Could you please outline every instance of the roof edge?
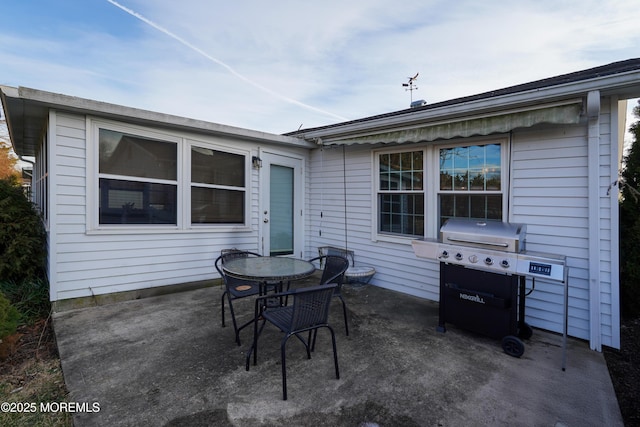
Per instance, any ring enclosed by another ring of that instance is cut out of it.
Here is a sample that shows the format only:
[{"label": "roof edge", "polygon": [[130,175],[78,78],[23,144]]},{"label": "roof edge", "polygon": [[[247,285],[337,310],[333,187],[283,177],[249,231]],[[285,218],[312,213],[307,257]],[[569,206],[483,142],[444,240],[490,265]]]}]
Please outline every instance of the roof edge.
[{"label": "roof edge", "polygon": [[119,120],[133,121],[142,124],[176,128],[196,132],[231,136],[242,139],[309,148],[315,146],[297,136],[276,134],[243,128],[206,121],[131,107],[35,89],[21,86],[17,87],[0,85],[0,94],[2,98],[8,124],[10,116],[5,98],[19,100],[23,102],[43,107]]},{"label": "roof edge", "polygon": [[[575,96],[580,93],[585,93],[590,90],[605,90],[609,91],[634,85],[634,96],[640,96],[640,58],[635,58],[574,72],[495,90],[412,108],[367,117],[350,121],[285,133],[287,135],[313,139],[327,135],[342,134],[376,128],[384,128],[399,122],[407,123],[408,118],[415,122],[427,120],[446,114],[462,114],[471,110],[492,109],[523,105],[552,97],[556,99]],[[626,79],[622,76],[631,76]]]}]

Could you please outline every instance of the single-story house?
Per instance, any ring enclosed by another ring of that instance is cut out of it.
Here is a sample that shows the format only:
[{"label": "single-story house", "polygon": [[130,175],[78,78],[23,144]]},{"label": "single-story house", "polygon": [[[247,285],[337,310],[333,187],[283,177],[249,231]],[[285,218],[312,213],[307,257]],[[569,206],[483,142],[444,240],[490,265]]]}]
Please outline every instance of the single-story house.
[{"label": "single-story house", "polygon": [[[439,297],[439,263],[414,256],[411,241],[419,237],[436,238],[442,221],[450,217],[471,217],[527,224],[527,249],[565,255],[569,269],[568,335],[589,341],[592,349],[620,346],[618,219],[618,176],[621,163],[627,99],[640,97],[640,59],[633,59],[476,95],[327,126],[276,135],[25,88],[0,87],[1,98],[14,150],[21,156],[34,156],[32,198],[42,211],[48,233],[48,272],[51,300],[60,303],[107,295],[205,282],[218,278],[212,262],[223,248],[235,247],[270,254],[308,258],[316,255],[319,247],[334,246],[355,250],[356,264],[376,266],[371,284],[437,301]],[[538,279],[535,291],[527,299],[527,322],[532,326],[558,332],[563,331],[563,285]]]}]

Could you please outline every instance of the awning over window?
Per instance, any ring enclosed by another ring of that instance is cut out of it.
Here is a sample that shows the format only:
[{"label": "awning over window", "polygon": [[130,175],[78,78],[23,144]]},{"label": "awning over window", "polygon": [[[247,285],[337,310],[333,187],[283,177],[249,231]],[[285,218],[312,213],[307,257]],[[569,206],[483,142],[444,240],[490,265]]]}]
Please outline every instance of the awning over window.
[{"label": "awning over window", "polygon": [[505,133],[518,128],[525,128],[541,124],[579,124],[582,107],[582,102],[577,102],[567,105],[559,105],[531,110],[479,117],[462,118],[446,122],[431,123],[418,127],[355,137],[323,141],[326,145],[347,144],[405,143],[410,142],[426,142],[441,139],[448,139],[500,133]]}]

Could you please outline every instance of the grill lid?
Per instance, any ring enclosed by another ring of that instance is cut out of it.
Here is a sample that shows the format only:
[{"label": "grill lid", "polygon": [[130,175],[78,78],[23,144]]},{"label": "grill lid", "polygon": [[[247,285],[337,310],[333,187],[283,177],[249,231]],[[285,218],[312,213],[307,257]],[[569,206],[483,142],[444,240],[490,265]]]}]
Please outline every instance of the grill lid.
[{"label": "grill lid", "polygon": [[526,224],[506,223],[498,221],[482,221],[458,218],[449,218],[440,229],[441,241],[445,243],[490,249],[507,252],[522,252],[525,248],[525,244]]}]

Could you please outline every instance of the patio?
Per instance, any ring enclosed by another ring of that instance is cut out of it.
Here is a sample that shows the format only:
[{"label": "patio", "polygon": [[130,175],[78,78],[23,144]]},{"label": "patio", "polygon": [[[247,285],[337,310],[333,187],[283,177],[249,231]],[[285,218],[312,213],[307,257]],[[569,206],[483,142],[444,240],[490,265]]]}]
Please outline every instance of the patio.
[{"label": "patio", "polygon": [[[223,289],[218,286],[101,306],[56,313],[53,319],[70,402],[99,403],[99,412],[75,414],[74,426],[252,426],[256,425],[375,426],[542,425],[553,426],[586,425],[623,426],[622,419],[603,355],[590,350],[585,342],[569,339],[566,372],[561,371],[561,336],[537,330],[527,342],[524,357],[517,359],[504,354],[498,341],[471,334],[449,325],[446,334],[436,333],[439,304],[370,285],[357,287],[347,285],[343,291],[350,313],[350,336],[345,336],[340,303],[334,300],[331,316],[337,337],[341,379],[335,379],[329,334],[321,330],[312,360],[307,360],[303,347],[295,340],[289,340],[287,357],[289,401],[282,401],[279,351],[280,332],[268,326],[261,337],[258,365],[245,372],[244,356],[253,332],[245,329],[241,348],[234,344],[233,328],[220,326],[220,298]],[[237,307],[238,314],[252,312],[252,304]]]}]

